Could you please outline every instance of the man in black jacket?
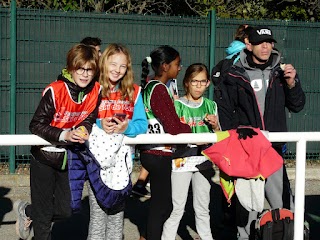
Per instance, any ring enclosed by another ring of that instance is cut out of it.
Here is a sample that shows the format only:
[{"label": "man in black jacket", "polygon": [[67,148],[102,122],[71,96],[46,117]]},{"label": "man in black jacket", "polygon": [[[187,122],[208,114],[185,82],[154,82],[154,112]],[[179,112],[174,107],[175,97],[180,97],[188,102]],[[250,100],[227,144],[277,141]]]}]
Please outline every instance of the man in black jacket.
[{"label": "man in black jacket", "polygon": [[[280,63],[280,53],[274,49],[275,40],[269,27],[258,26],[250,29],[249,34],[249,43],[245,49],[241,51],[239,61],[230,67],[224,77],[223,82],[225,91],[222,96],[224,101],[219,101],[219,109],[224,109],[219,114],[222,130],[234,129],[240,126],[249,126],[258,128],[272,132],[287,132],[286,116],[285,107],[291,112],[298,112],[302,110],[305,104],[305,95],[302,89],[296,70],[292,64],[284,64]],[[272,208],[278,208],[282,207],[290,209],[294,209],[290,185],[284,165],[283,167],[268,178],[265,187],[266,197]],[[238,223],[239,239],[248,239],[250,232],[250,226],[252,222],[257,216],[256,212],[237,211],[241,213]],[[281,156],[282,154],[283,143],[276,143],[272,145]]]}]

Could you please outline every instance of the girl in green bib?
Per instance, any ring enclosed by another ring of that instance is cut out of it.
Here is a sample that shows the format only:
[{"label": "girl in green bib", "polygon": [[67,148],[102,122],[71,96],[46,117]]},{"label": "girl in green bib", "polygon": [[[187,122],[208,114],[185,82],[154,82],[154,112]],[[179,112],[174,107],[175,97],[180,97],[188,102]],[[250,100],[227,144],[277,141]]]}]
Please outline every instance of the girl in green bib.
[{"label": "girl in green bib", "polygon": [[[193,203],[195,214],[196,229],[201,239],[211,240],[213,239],[210,226],[210,217],[209,213],[210,193],[211,185],[205,176],[213,175],[212,163],[208,160],[201,153],[205,146],[201,145],[189,144],[182,155],[184,157],[172,159],[172,173],[171,177],[172,185],[172,194],[173,210],[164,225],[162,236],[162,240],[174,240],[176,236],[180,221],[184,213],[185,206],[187,199],[190,182],[192,182],[193,196]],[[190,126],[193,133],[206,133],[220,131],[220,126],[218,116],[217,106],[215,102],[202,96],[210,84],[208,70],[205,64],[197,63],[189,66],[186,71],[185,76],[183,80],[183,84],[186,94],[178,99],[174,102],[176,110],[181,122],[186,123]]]}]

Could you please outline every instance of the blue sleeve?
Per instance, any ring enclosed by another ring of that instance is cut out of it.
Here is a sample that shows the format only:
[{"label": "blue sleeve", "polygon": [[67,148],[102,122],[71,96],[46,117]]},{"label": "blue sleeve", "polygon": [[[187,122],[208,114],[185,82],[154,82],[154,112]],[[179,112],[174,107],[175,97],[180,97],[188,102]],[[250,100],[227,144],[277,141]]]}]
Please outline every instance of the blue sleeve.
[{"label": "blue sleeve", "polygon": [[101,123],[102,119],[97,118],[96,120],[96,124],[101,130],[102,128],[102,124]]},{"label": "blue sleeve", "polygon": [[130,137],[134,137],[138,135],[139,134],[143,134],[147,132],[148,124],[146,116],[145,109],[142,98],[141,94],[139,94],[136,104],[134,106],[133,116],[131,120],[130,120],[127,128],[123,134],[126,136]]}]

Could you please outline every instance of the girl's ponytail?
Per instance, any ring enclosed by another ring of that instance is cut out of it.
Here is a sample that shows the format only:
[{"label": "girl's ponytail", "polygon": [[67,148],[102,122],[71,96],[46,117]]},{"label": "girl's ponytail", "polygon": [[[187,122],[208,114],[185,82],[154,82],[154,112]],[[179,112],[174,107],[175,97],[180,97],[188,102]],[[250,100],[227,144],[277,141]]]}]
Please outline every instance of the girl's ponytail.
[{"label": "girl's ponytail", "polygon": [[142,69],[141,78],[141,86],[142,90],[143,90],[147,82],[147,78],[149,73],[149,64],[147,58],[146,58],[142,61],[141,65]]},{"label": "girl's ponytail", "polygon": [[151,52],[149,57],[148,55],[145,59],[144,58],[141,64],[142,68],[141,80],[141,84],[142,90],[145,86],[147,81],[147,79],[149,72],[149,65],[151,65],[151,67],[154,72],[154,76],[161,76],[163,71],[162,66],[165,63],[169,64],[173,61],[179,56],[179,52],[173,48],[167,45],[163,45],[163,46],[158,47]]}]

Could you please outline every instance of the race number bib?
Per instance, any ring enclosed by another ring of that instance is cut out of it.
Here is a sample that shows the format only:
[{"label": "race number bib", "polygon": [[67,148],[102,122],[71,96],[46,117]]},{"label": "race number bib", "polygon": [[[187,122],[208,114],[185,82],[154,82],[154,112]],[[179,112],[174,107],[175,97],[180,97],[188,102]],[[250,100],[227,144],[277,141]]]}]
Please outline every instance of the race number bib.
[{"label": "race number bib", "polygon": [[160,122],[155,118],[152,119],[148,119],[148,134],[164,134],[165,132],[162,125],[161,126]]},{"label": "race number bib", "polygon": [[199,171],[199,169],[195,166],[202,163],[206,161],[208,159],[204,156],[191,156],[189,157],[173,159],[172,162],[172,171],[175,172],[190,172]]}]

